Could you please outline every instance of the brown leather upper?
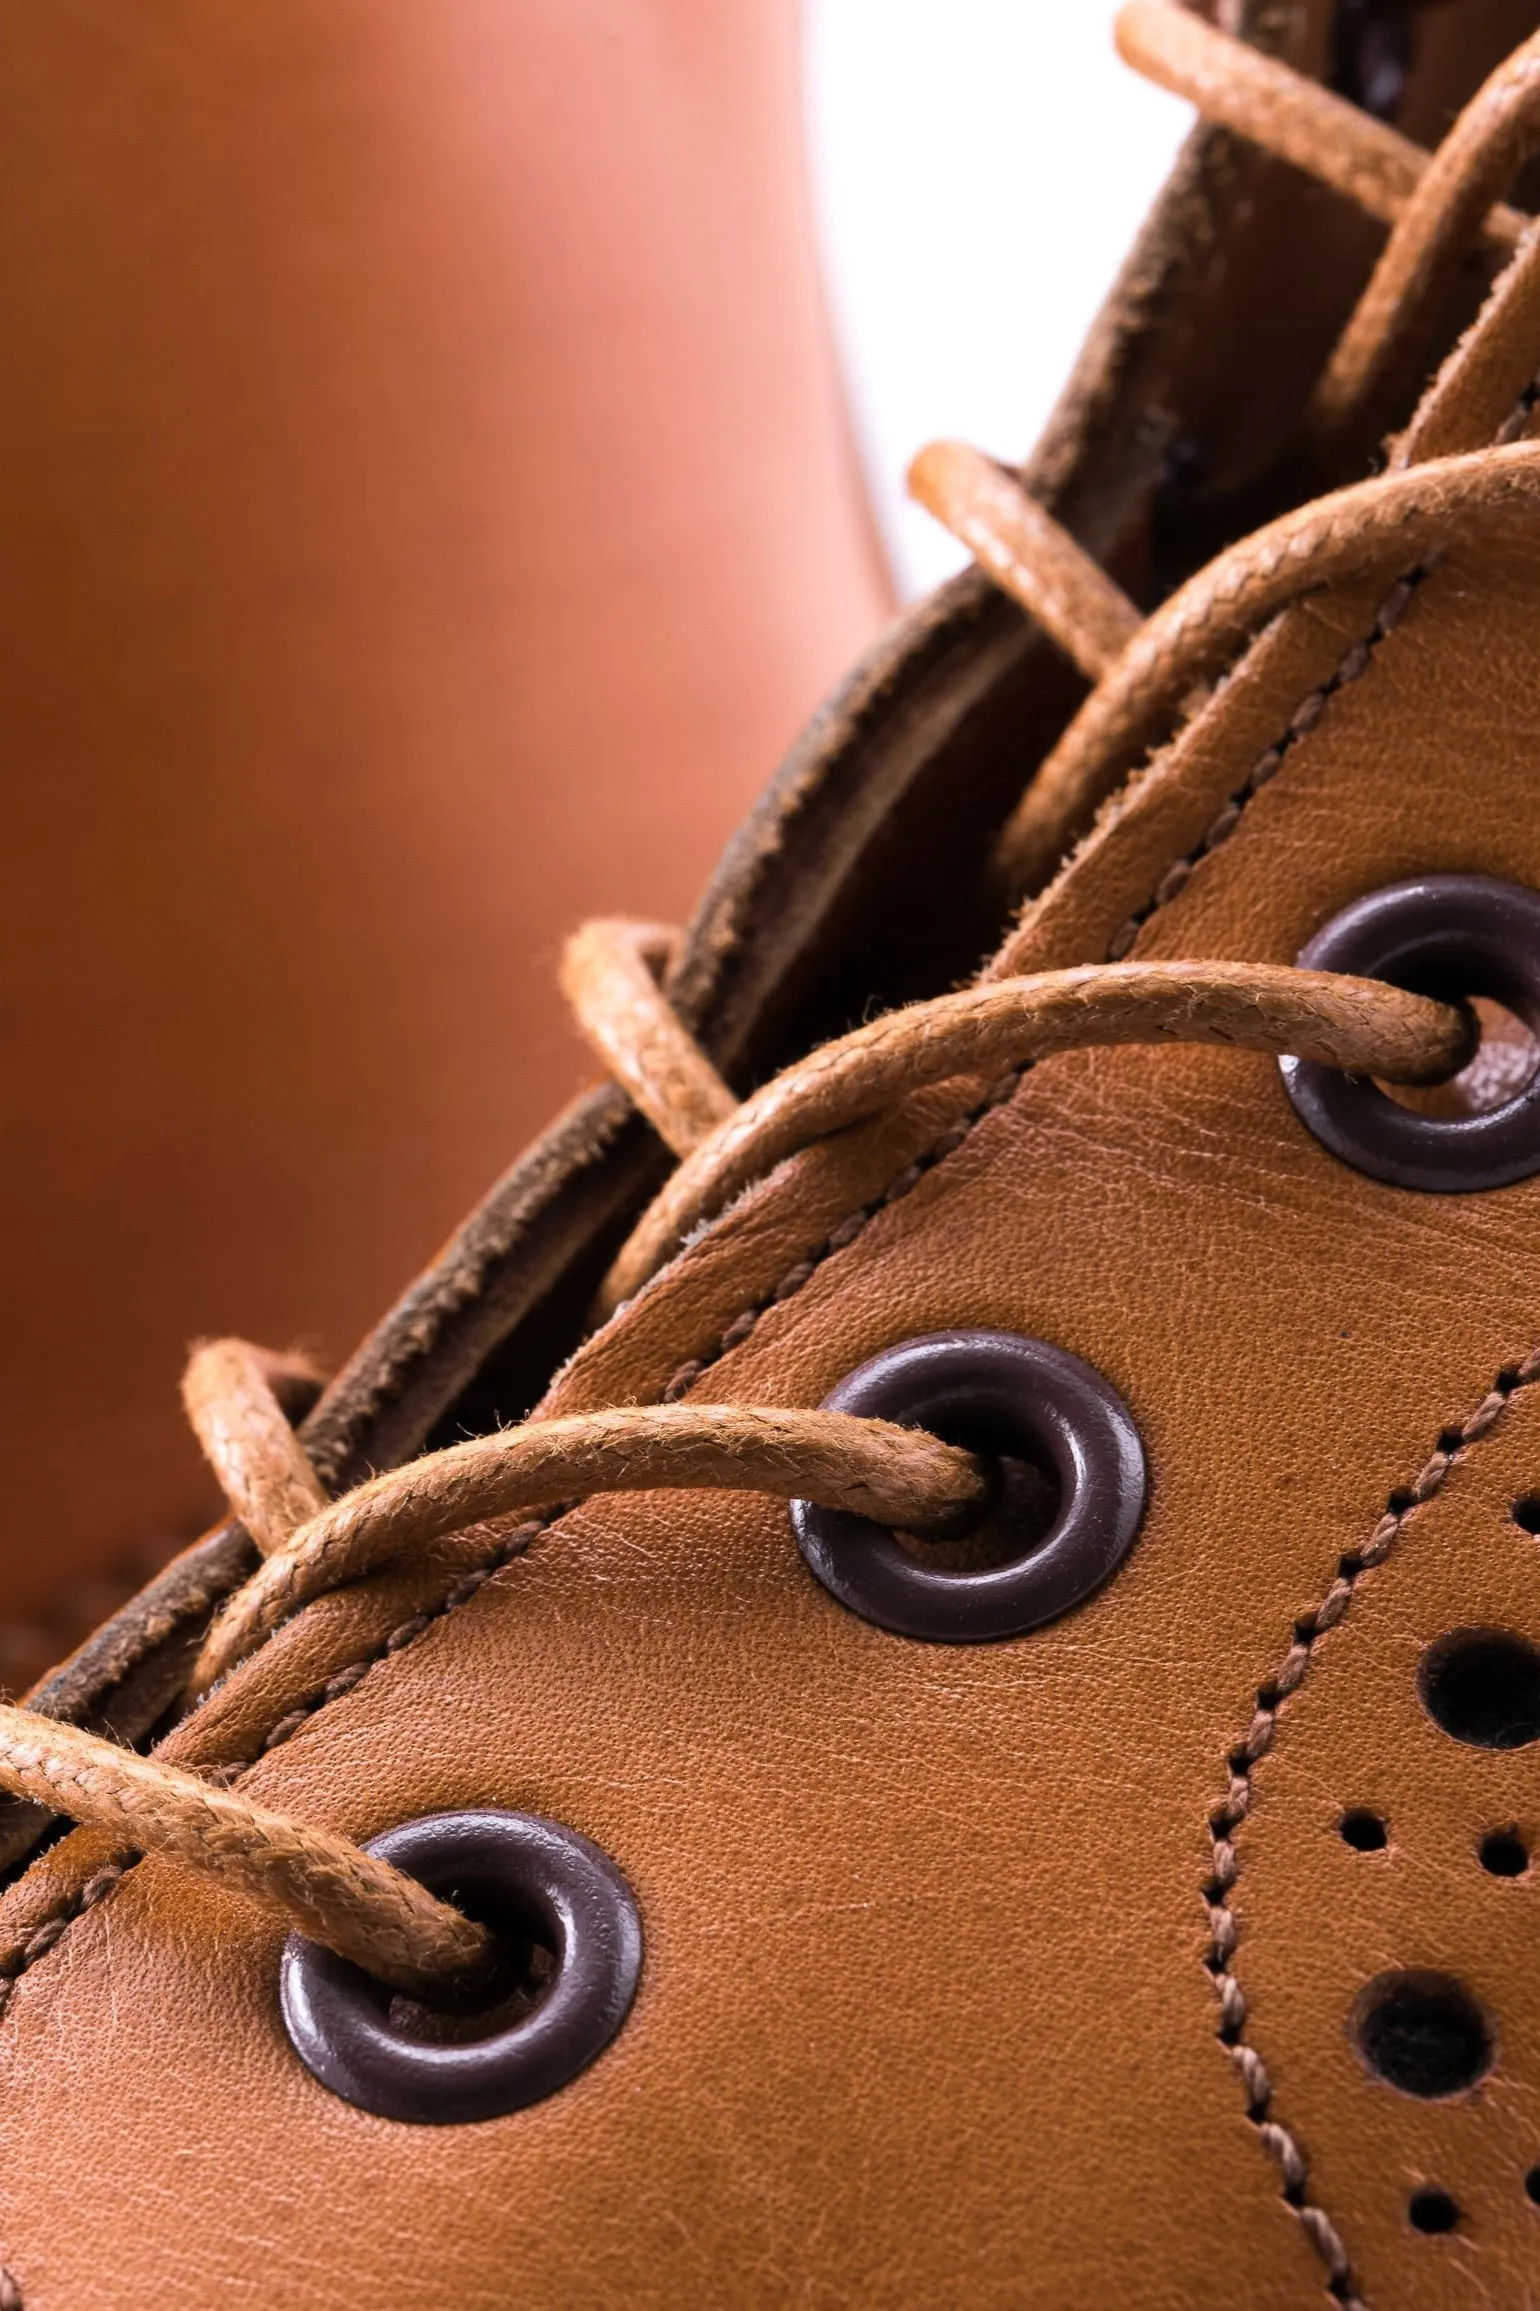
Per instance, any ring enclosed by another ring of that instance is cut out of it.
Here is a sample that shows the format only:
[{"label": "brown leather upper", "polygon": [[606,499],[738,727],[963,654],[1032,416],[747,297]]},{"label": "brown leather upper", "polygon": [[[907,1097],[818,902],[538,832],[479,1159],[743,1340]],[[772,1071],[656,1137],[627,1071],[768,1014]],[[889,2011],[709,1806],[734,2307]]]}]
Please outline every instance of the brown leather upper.
[{"label": "brown leather upper", "polygon": [[[1296,1626],[1436,1446],[1540,1340],[1531,1245],[1540,1185],[1435,1200],[1382,1186],[1341,1165],[1304,1132],[1267,1060],[1189,1050],[1046,1061],[915,1179],[911,1165],[963,1102],[943,1094],[786,1167],[720,1223],[579,1356],[551,1409],[656,1396],[689,1358],[701,1397],[810,1403],[878,1346],[955,1324],[1040,1334],[1097,1363],[1133,1406],[1153,1465],[1147,1523],[1121,1573],[1082,1610],[1020,1641],[959,1651],[896,1640],[845,1613],[808,1579],[779,1508],[751,1497],[624,1496],[571,1513],[467,1601],[443,1610],[453,1557],[327,1600],[279,1636],[168,1745],[181,1758],[243,1760],[298,1705],[302,1717],[242,1783],[260,1797],[360,1835],[433,1808],[488,1800],[551,1813],[601,1842],[637,1887],[649,1941],[640,2003],[614,2047],[562,2096],[469,2129],[404,2129],[348,2109],[299,2069],[276,2022],[274,1934],[172,1866],[145,1861],[22,1974],[8,2018],[4,2228],[10,2266],[36,2306],[209,2301],[259,2258],[266,2301],[363,2306],[402,2283],[442,2302],[915,2301],[1295,2304],[1325,2277],[1217,2040],[1203,1892],[1229,1759]],[[1533,1627],[1522,1544],[1500,1524],[1533,1399],[1518,1399],[1464,1456],[1315,1656],[1256,1774],[1255,1812],[1237,1833],[1238,1975],[1287,2126],[1369,2303],[1463,2301],[1449,2274],[1475,2253],[1488,2300],[1522,2301],[1528,2284],[1525,2099],[1540,2082],[1534,2003],[1518,1954],[1531,1890],[1482,1878],[1468,1850],[1482,1828],[1534,1813],[1534,1753],[1450,1755],[1407,1695],[1416,1649],[1445,1625],[1495,1615]],[[1540,831],[1527,799],[1540,560],[1525,522],[1497,514],[1451,551],[1219,842],[1149,917],[1138,952],[1287,960],[1347,898],[1419,869],[1477,870],[1540,885]],[[1094,959],[1107,927],[1076,881],[1153,895],[1198,824],[1373,630],[1377,600],[1345,591],[1289,615],[1175,745],[1042,911],[1043,960]],[[1346,2007],[1362,1974],[1396,1963],[1474,1973],[1502,2019],[1500,2070],[1467,2106],[1406,2109],[1345,2050]],[[1472,2247],[1411,2233],[1403,2203],[1417,2171],[1470,2191]],[[94,1850],[77,1834],[10,1897],[15,1932],[59,1913]],[[1408,1840],[1377,1878],[1331,1826],[1368,1789]],[[430,1592],[431,1625],[328,1702],[317,1673],[362,1659]],[[819,1255],[832,1221],[870,1209],[853,1240]]]},{"label": "brown leather upper", "polygon": [[[1043,1062],[1014,1086],[942,1086],[781,1168],[710,1228],[576,1356],[547,1409],[657,1400],[682,1373],[701,1400],[811,1404],[875,1349],[929,1330],[990,1325],[1041,1336],[1097,1364],[1130,1403],[1151,1460],[1151,1503],[1132,1555],[1087,1605],[1023,1639],[965,1649],[911,1643],[856,1620],[808,1577],[780,1506],[752,1496],[619,1495],[563,1515],[478,1586],[486,1537],[463,1537],[307,1609],[167,1740],[166,1756],[237,1772],[253,1796],[358,1836],[441,1807],[494,1802],[554,1815],[600,1842],[638,1891],[648,1944],[640,1999],[614,2045],[564,2093],[516,2115],[467,2128],[406,2128],[345,2106],[299,2067],[277,2018],[277,1930],[173,1864],[145,1860],[82,1910],[104,1838],[77,1831],[36,1863],[7,1898],[0,2219],[6,2264],[32,2311],[87,2311],[139,2299],[198,2307],[251,2286],[284,2311],[371,2305],[405,2291],[432,2305],[975,2303],[1288,2306],[1322,2299],[1321,2222],[1341,2239],[1369,2305],[1525,2304],[1535,2291],[1526,2172],[1540,2155],[1533,1881],[1483,1874],[1472,1850],[1486,1830],[1540,1823],[1535,1752],[1458,1749],[1415,1700],[1422,1649],[1447,1629],[1491,1621],[1540,1637],[1531,1537],[1511,1521],[1540,1407],[1530,1386],[1483,1410],[1540,1342],[1540,1178],[1490,1194],[1428,1198],[1364,1178],[1309,1137],[1265,1058],[1189,1050],[1095,1052]],[[1033,914],[1025,968],[1099,960],[1135,919],[1134,953],[1285,962],[1345,902],[1407,874],[1445,869],[1540,882],[1530,763],[1539,732],[1540,549],[1523,514],[1496,508],[1392,588],[1340,587],[1285,615],[1127,794]],[[1469,2098],[1415,2105],[1366,2073],[1346,2034],[1362,1984],[1393,1965],[1465,1978],[1498,2020],[1498,2067]],[[1279,1663],[1396,1500],[1396,1535],[1279,1704],[1234,1843],[1240,2037],[1271,2077],[1270,2114],[1306,2167],[1292,2199],[1220,2025],[1211,1955],[1216,1812]],[[1447,2240],[1408,2227],[1408,2191],[1431,2180],[1458,2196],[1468,2225]],[[1336,1824],[1364,1804],[1391,1822],[1384,1855],[1354,1853]]]}]

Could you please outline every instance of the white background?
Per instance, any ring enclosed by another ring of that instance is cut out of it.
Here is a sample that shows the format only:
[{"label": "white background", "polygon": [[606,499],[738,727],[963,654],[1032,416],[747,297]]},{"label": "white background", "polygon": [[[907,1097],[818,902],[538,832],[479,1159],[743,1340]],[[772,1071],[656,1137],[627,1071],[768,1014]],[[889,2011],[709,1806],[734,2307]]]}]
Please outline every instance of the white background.
[{"label": "white background", "polygon": [[1008,460],[1022,457],[1038,435],[1102,301],[1193,117],[1189,108],[1130,73],[1112,51],[1112,0],[805,0],[811,165],[831,308],[879,518],[904,592],[918,592],[962,564],[963,553],[902,491],[907,460],[927,438],[954,434]]}]

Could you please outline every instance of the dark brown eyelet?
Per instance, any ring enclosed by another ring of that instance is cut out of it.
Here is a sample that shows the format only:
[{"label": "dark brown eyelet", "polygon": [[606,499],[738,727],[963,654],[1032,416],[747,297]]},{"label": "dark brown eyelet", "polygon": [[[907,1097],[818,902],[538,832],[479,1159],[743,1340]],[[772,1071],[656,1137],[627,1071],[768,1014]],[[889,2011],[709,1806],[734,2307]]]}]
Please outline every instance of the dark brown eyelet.
[{"label": "dark brown eyelet", "polygon": [[[1300,966],[1378,978],[1448,1002],[1484,996],[1507,1007],[1533,1033],[1540,1034],[1540,895],[1522,886],[1477,875],[1423,876],[1370,893],[1333,918],[1297,956]],[[1512,1097],[1485,1112],[1446,1118],[1401,1105],[1368,1079],[1290,1056],[1279,1061],[1288,1095],[1310,1131],[1339,1158],[1372,1178],[1420,1192],[1467,1193],[1507,1186],[1540,1171],[1540,1070]]]},{"label": "dark brown eyelet", "polygon": [[1102,1375],[1075,1356],[1033,1338],[975,1330],[918,1337],[886,1351],[860,1366],[825,1399],[826,1408],[923,1428],[979,1453],[1044,1469],[1058,1487],[1058,1509],[1047,1528],[1024,1528],[1020,1554],[984,1570],[951,1571],[918,1562],[888,1528],[853,1514],[794,1500],[790,1514],[798,1545],[814,1575],[840,1602],[871,1623],[904,1636],[956,1644],[1018,1636],[1068,1611],[1108,1580],[1134,1540],[1144,1505],[1147,1471],[1142,1444],[1128,1408]]},{"label": "dark brown eyelet", "polygon": [[418,2124],[459,2124],[499,2116],[548,2097],[594,2061],[615,2036],[632,2002],[641,1968],[642,1932],[635,1898],[618,1869],[596,1846],[568,1828],[532,1815],[488,1810],[427,1816],[384,1833],[366,1848],[467,1910],[497,1931],[508,1960],[504,1979],[489,1990],[479,2008],[426,2008],[399,1997],[349,1962],[295,1934],[286,1943],[281,1962],[280,2006],[290,2041],[309,2070],[339,2097],[378,2116]]}]

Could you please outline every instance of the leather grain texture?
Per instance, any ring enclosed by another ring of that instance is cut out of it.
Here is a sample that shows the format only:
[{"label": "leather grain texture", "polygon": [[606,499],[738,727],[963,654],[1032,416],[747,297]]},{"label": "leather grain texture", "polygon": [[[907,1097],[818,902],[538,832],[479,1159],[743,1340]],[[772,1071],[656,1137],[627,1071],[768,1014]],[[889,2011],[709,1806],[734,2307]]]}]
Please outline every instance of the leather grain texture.
[{"label": "leather grain texture", "polygon": [[[572,1512],[394,1652],[387,1633],[448,1592],[485,1539],[327,1601],[284,1632],[172,1739],[168,1755],[240,1761],[287,1715],[292,1729],[245,1777],[253,1795],[362,1836],[441,1806],[507,1804],[567,1820],[615,1857],[641,1899],[648,1959],[632,2022],[567,2094],[512,2119],[445,2133],[397,2128],[334,2102],[294,2062],[276,2021],[276,1934],[168,1865],[141,1862],[21,1973],[6,2018],[0,2227],[31,2311],[236,2299],[256,2268],[265,2304],[366,2307],[407,2285],[428,2304],[1109,2302],[1162,2311],[1213,2298],[1266,2308],[1319,2300],[1326,2276],[1219,2045],[1203,1894],[1230,1756],[1293,1629],[1436,1445],[1540,1339],[1540,1181],[1469,1200],[1410,1196],[1347,1171],[1304,1133],[1266,1059],[1188,1050],[1085,1054],[1041,1064],[1008,1093],[961,1086],[784,1167],[689,1250],[575,1360],[549,1408],[658,1396],[691,1363],[701,1397],[814,1404],[857,1362],[901,1337],[963,1324],[1035,1333],[1096,1363],[1132,1406],[1152,1464],[1146,1525],[1119,1575],[1081,1610],[1019,1642],[957,1650],[904,1643],[845,1614],[800,1566],[782,1508],[745,1496],[621,1496]],[[1280,1717],[1237,1848],[1238,1978],[1257,1983],[1256,2034],[1310,2168],[1306,2196],[1341,2232],[1369,2304],[1523,2301],[1522,2206],[1512,2196],[1540,2066],[1535,1991],[1516,1958],[1530,1887],[1445,1889],[1477,1822],[1534,1817],[1535,1753],[1448,1757],[1406,1697],[1416,1639],[1451,1615],[1534,1614],[1529,1559],[1496,1524],[1532,1410],[1516,1399],[1372,1575]],[[1422,868],[1540,880],[1540,828],[1530,803],[1540,551],[1524,522],[1494,517],[1420,581],[1353,681],[1338,682],[1225,831],[1146,919],[1136,952],[1286,960],[1349,897]],[[1343,594],[1290,615],[1144,778],[1038,917],[1054,961],[1089,960],[1166,873],[1373,622],[1377,601]],[[1500,2008],[1501,2062],[1470,2103],[1406,2110],[1343,2058],[1343,2002],[1360,1974],[1436,1954]],[[1374,1761],[1408,1854],[1337,1911],[1343,1857],[1311,1858],[1328,1810],[1359,1801]],[[76,1835],[43,1859],[7,1902],[19,1938],[76,1904],[97,1845]],[[1468,2241],[1408,2238],[1395,2212],[1411,2168],[1446,2171],[1474,2210]]]},{"label": "leather grain texture", "polygon": [[[1515,1396],[1492,1433],[1412,1517],[1384,1565],[1364,1580],[1293,1702],[1274,1750],[1257,1773],[1257,1808],[1232,1904],[1243,1936],[1235,1967],[1250,2006],[1248,2037],[1272,2071],[1278,2116],[1310,2145],[1314,2191],[1342,2215],[1345,2235],[1385,2304],[1533,2303],[1537,2210],[1524,2185],[1540,2156],[1540,2016],[1535,1993],[1536,1894],[1532,1872],[1504,1878],[1481,1867],[1480,1845],[1492,1833],[1540,1836],[1540,1780],[1533,1749],[1494,1750],[1451,1739],[1419,1704],[1417,1672],[1426,1648],[1450,1632],[1494,1626],[1540,1643],[1540,1544],[1511,1515],[1540,1475],[1540,1403],[1529,1389]],[[1347,2026],[1359,1990],[1389,1964],[1458,1978],[1497,2024],[1497,2066],[1478,2092],[1425,2101],[1387,2087],[1367,2070]],[[1447,2191],[1463,2218],[1448,2236],[1421,2237],[1406,2219],[1409,2199],[1422,2187]],[[1383,1851],[1357,1851],[1340,1834],[1344,1812],[1372,1811],[1389,1833]]]}]

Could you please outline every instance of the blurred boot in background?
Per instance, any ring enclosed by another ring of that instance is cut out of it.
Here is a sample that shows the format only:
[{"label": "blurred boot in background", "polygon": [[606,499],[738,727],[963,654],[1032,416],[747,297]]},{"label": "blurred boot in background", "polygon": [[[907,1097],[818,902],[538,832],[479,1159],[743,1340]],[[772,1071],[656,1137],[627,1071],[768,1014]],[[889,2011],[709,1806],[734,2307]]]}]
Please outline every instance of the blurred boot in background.
[{"label": "blurred boot in background", "polygon": [[185,1345],[204,1331],[306,1343],[332,1362],[589,1068],[565,1023],[553,979],[557,940],[579,914],[618,909],[675,918],[808,708],[889,607],[826,340],[803,177],[795,10],[784,0],[432,0],[74,0],[9,12],[0,44],[0,227],[3,748],[9,776],[1,937],[8,997],[6,1492],[0,1555],[0,1682],[19,1687],[216,1509],[176,1402]]}]

